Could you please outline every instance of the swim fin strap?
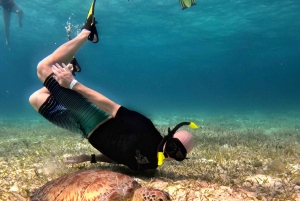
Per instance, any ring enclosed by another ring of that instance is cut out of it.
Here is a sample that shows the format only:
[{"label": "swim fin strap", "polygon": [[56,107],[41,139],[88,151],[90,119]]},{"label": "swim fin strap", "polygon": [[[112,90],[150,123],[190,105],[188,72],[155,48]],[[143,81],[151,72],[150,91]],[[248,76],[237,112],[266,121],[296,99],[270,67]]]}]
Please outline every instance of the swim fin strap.
[{"label": "swim fin strap", "polygon": [[73,66],[73,69],[70,70],[72,70],[72,74],[75,76],[75,72],[80,72],[81,70],[81,68],[76,58],[75,59],[75,55],[70,62],[70,64],[74,65]]}]

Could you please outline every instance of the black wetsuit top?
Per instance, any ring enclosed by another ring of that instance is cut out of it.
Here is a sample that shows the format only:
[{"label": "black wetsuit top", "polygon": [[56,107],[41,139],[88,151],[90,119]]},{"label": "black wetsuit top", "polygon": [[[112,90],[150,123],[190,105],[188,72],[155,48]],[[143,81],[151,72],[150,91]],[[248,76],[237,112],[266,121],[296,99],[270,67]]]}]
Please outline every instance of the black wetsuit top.
[{"label": "black wetsuit top", "polygon": [[139,170],[154,169],[158,167],[157,150],[158,146],[162,139],[162,136],[154,126],[150,119],[149,119],[137,112],[131,111],[124,107],[121,107],[118,111],[115,118],[109,120],[95,130],[89,138],[89,142],[98,150],[103,154],[112,160],[118,163],[123,164],[134,170]]},{"label": "black wetsuit top", "polygon": [[[131,111],[124,107],[120,107],[116,114],[115,118],[110,119],[100,126],[92,133],[88,139],[92,146],[93,146],[103,154],[112,160],[118,163],[123,164],[134,170],[139,170],[154,169],[158,167],[157,153],[158,147],[162,139],[162,137],[149,119],[137,112]],[[74,91],[60,86],[51,73],[44,82],[44,86],[49,90],[51,94],[39,109],[39,113],[48,120],[54,124],[69,131],[82,134],[85,139],[88,135],[100,122],[110,116],[81,95]]]}]

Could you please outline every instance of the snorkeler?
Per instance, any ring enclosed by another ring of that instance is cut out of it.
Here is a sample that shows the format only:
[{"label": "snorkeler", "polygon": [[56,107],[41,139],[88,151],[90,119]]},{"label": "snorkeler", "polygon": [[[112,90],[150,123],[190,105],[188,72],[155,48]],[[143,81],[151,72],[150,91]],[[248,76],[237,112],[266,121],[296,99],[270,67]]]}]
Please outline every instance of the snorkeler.
[{"label": "snorkeler", "polygon": [[22,22],[23,16],[23,12],[14,2],[14,0],[0,0],[0,4],[2,7],[3,12],[3,16],[5,28],[6,45],[10,46],[8,45],[10,44],[9,37],[9,31],[10,23],[11,13],[15,13],[18,14],[19,22],[19,27],[21,27],[23,26]]},{"label": "snorkeler", "polygon": [[94,0],[89,11],[87,19],[80,33],[73,39],[62,45],[51,54],[40,62],[37,67],[37,71],[38,77],[45,86],[31,95],[29,101],[34,108],[45,118],[54,124],[69,131],[81,134],[84,138],[88,139],[89,143],[98,150],[101,154],[96,157],[90,157],[91,162],[99,161],[103,162],[123,164],[134,170],[139,170],[154,169],[163,164],[165,158],[172,160],[183,161],[194,147],[194,138],[192,134],[185,130],[178,130],[180,126],[188,125],[196,129],[196,124],[189,122],[184,122],[178,125],[173,130],[169,129],[168,135],[163,138],[159,132],[154,126],[150,119],[135,111],[130,110],[114,102],[103,95],[91,89],[74,79],[73,73],[74,69],[72,64],[64,65],[70,61],[78,50],[89,40],[95,43],[98,42],[98,36],[94,14]]}]

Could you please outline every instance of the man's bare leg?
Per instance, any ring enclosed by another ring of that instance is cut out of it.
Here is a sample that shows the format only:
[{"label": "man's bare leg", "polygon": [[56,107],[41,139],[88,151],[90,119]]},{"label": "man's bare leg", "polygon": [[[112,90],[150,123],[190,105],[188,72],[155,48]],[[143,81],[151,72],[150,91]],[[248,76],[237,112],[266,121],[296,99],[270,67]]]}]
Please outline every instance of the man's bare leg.
[{"label": "man's bare leg", "polygon": [[[75,163],[90,162],[92,160],[92,156],[91,155],[83,154],[82,155],[74,156],[65,158],[64,162],[69,163]],[[95,154],[95,158],[97,162],[116,163],[104,155],[102,154],[97,154],[96,156]]]},{"label": "man's bare leg", "polygon": [[37,111],[38,111],[41,105],[46,101],[50,94],[50,93],[47,88],[44,87],[40,89],[35,92],[29,97],[29,101],[33,108]]},{"label": "man's bare leg", "polygon": [[83,46],[88,39],[89,34],[91,33],[89,30],[83,29],[79,35],[72,40],[67,42],[54,51],[53,53],[41,61],[37,66],[38,76],[42,83],[44,83],[45,79],[52,73],[52,66],[56,63],[62,64],[63,63],[69,63],[78,50]]},{"label": "man's bare leg", "polygon": [[11,12],[8,10],[4,8],[2,9],[3,11],[3,17],[5,26],[4,30],[5,29],[6,45],[10,46],[8,45],[10,45],[9,40],[9,30],[10,26]]}]

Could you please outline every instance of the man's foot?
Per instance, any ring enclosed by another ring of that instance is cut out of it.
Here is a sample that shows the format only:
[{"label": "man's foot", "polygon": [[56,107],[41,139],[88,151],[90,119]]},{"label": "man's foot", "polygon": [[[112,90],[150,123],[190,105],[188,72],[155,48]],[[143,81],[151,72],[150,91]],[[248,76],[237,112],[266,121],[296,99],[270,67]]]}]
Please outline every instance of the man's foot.
[{"label": "man's foot", "polygon": [[91,155],[89,155],[83,154],[83,155],[68,157],[64,159],[64,162],[67,163],[80,163],[84,162],[91,161]]},{"label": "man's foot", "polygon": [[93,0],[93,3],[92,3],[90,8],[88,14],[86,21],[83,27],[81,28],[84,29],[89,30],[91,32],[88,37],[88,40],[92,41],[93,43],[97,43],[99,39],[98,38],[98,33],[95,25],[97,24],[97,23],[94,16],[94,8],[96,1],[97,0]]},{"label": "man's foot", "polygon": [[6,38],[6,45],[9,46],[10,45],[9,40],[10,39]]}]

